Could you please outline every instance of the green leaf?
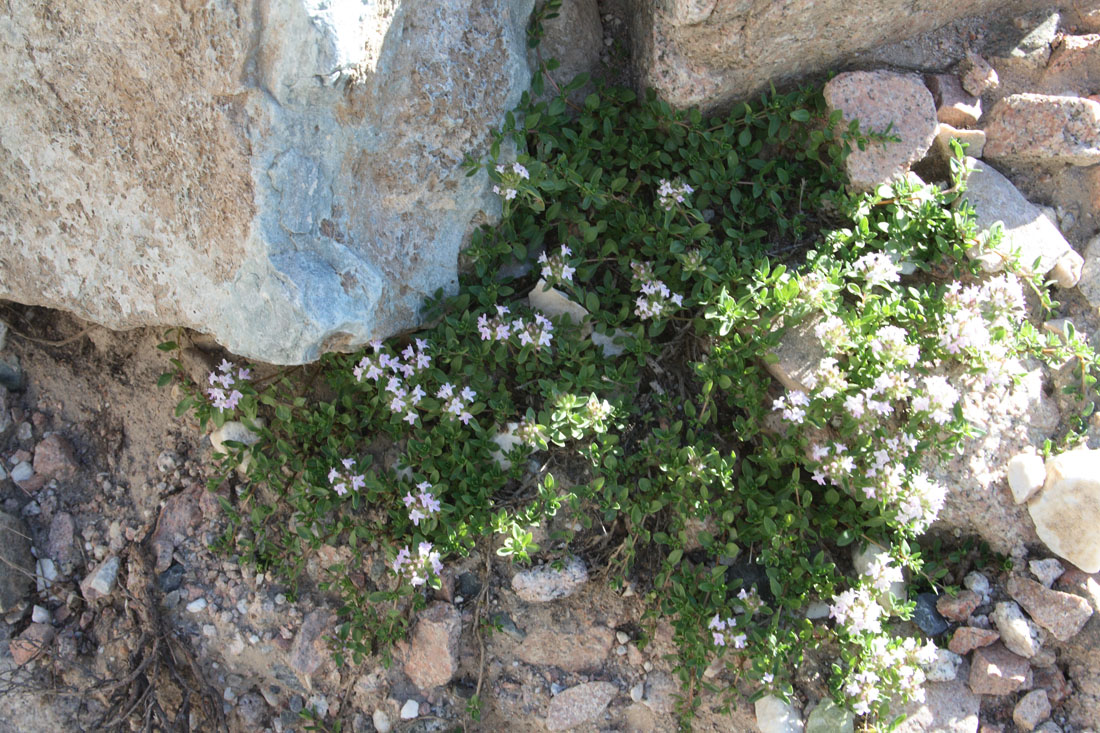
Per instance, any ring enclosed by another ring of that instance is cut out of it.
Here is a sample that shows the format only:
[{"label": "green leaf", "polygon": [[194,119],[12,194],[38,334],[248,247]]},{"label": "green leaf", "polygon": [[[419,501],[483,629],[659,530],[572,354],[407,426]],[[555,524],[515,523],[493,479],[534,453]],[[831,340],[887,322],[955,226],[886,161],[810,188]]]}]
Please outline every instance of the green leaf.
[{"label": "green leaf", "polygon": [[797,109],[792,111],[790,115],[791,119],[798,122],[807,122],[810,118],[810,111],[803,109]]},{"label": "green leaf", "polygon": [[161,374],[157,381],[157,387],[163,387],[170,383],[175,375],[171,372],[166,372]]}]

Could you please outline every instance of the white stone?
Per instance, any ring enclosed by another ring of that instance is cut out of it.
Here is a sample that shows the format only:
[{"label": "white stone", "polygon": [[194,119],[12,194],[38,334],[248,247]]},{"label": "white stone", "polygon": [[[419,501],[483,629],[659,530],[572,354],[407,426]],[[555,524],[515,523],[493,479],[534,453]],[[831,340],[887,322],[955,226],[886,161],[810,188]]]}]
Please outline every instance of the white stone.
[{"label": "white stone", "polygon": [[1071,249],[1059,259],[1048,275],[1059,287],[1066,289],[1075,287],[1081,279],[1084,261],[1081,255]]},{"label": "white stone", "polygon": [[116,556],[111,556],[90,573],[81,584],[81,589],[86,599],[91,600],[109,596],[114,589],[120,567],[120,559]]},{"label": "white stone", "polygon": [[37,623],[45,624],[50,623],[51,617],[49,611],[43,607],[35,604],[32,609],[32,622]]},{"label": "white stone", "polygon": [[58,577],[58,572],[54,563],[50,558],[39,558],[36,562],[36,577],[37,589],[40,593],[48,589]]},{"label": "white stone", "polygon": [[630,689],[630,696],[633,702],[640,702],[644,696],[644,682],[638,682]]},{"label": "white stone", "polygon": [[[228,421],[210,433],[210,442],[215,452],[225,454],[233,453],[235,449],[226,445],[227,441],[237,442],[247,446],[254,445],[260,441],[260,436],[248,428],[244,423],[237,421]],[[238,472],[241,476],[246,475],[251,463],[252,457],[250,453],[246,451],[243,459],[237,468]],[[259,427],[263,426],[265,421],[261,418],[257,418],[254,423]]]},{"label": "white stone", "polygon": [[1029,272],[1038,259],[1037,273],[1046,275],[1072,248],[1053,221],[1036,206],[1030,202],[1007,178],[987,163],[967,157],[966,162],[974,168],[968,179],[964,198],[975,208],[978,229],[987,230],[999,221],[1003,225],[1004,237],[995,247],[977,246],[968,250],[969,257],[982,259],[983,267],[991,271],[1003,269],[1004,262],[1015,254],[1019,255],[1019,264]]},{"label": "white stone", "polygon": [[588,311],[581,305],[569,299],[565,294],[553,287],[548,287],[546,281],[540,278],[528,295],[528,299],[531,307],[549,317],[568,315],[575,325],[583,325],[582,333],[587,334],[591,332],[591,324],[587,322]]},{"label": "white stone", "polygon": [[515,422],[510,422],[505,425],[505,430],[495,435],[492,439],[497,446],[492,452],[492,456],[501,468],[506,471],[511,468],[512,462],[507,458],[507,454],[514,448],[523,442],[516,434],[519,424]]},{"label": "white stone", "polygon": [[1029,563],[1029,568],[1034,576],[1046,587],[1050,588],[1056,580],[1065,573],[1065,568],[1056,558],[1048,558],[1041,560],[1031,560]]},{"label": "white stone", "polygon": [[1042,492],[1028,504],[1028,509],[1035,524],[1037,534],[1052,552],[1069,561],[1086,573],[1100,572],[1100,450],[1074,450],[1052,458],[1047,463],[1047,478]]},{"label": "white stone", "polygon": [[26,461],[22,461],[12,468],[10,475],[13,482],[20,483],[29,480],[33,475],[33,468],[30,462]]},{"label": "white stone", "polygon": [[755,702],[755,716],[760,733],[803,733],[804,725],[799,712],[793,705],[773,696],[765,696]]},{"label": "white stone", "polygon": [[830,608],[829,604],[823,601],[814,601],[807,605],[805,611],[805,616],[807,619],[814,620],[828,617],[830,613]]},{"label": "white stone", "polygon": [[199,613],[207,607],[207,600],[201,597],[188,603],[186,607],[186,610],[191,613]]},{"label": "white stone", "polygon": [[997,629],[1005,646],[1011,651],[1020,656],[1029,659],[1038,654],[1041,648],[1040,632],[1037,626],[1026,617],[1019,605],[1012,601],[998,602],[990,616]]},{"label": "white stone", "polygon": [[410,699],[403,704],[400,713],[401,720],[409,720],[417,718],[419,714],[419,704],[416,700]]},{"label": "white stone", "polygon": [[561,569],[556,569],[551,565],[520,571],[512,579],[512,588],[519,598],[527,602],[546,602],[568,597],[577,591],[588,579],[588,574],[584,563],[579,557],[571,556],[565,560]]},{"label": "white stone", "polygon": [[605,335],[594,330],[591,335],[592,342],[601,348],[603,352],[606,356],[617,356],[622,354],[626,349],[622,346],[615,343],[615,339],[627,336],[625,332],[620,329],[616,329],[611,336]]},{"label": "white stone", "polygon": [[852,712],[839,707],[830,699],[825,698],[812,710],[807,719],[806,726],[806,733],[852,733],[854,729],[854,716]]},{"label": "white stone", "polygon": [[1022,504],[1042,488],[1046,475],[1046,467],[1042,458],[1034,452],[1018,454],[1008,461],[1006,470],[1009,486],[1016,504]]},{"label": "white stone", "polygon": [[972,571],[964,577],[963,583],[966,588],[978,594],[982,599],[982,603],[988,603],[991,597],[992,587],[988,578],[983,574],[977,571]]},{"label": "white stone", "polygon": [[392,728],[392,724],[387,713],[380,709],[376,709],[372,715],[372,720],[377,733],[389,733]]}]

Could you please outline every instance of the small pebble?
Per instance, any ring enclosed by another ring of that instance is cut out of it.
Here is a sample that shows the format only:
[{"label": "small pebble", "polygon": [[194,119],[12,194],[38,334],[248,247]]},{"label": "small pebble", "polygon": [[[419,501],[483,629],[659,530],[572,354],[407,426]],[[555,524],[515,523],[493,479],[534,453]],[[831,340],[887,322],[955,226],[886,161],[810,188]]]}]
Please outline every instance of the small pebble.
[{"label": "small pebble", "polygon": [[652,663],[648,661],[647,661],[643,664],[643,668],[646,672],[650,672],[652,671],[654,667]]},{"label": "small pebble", "polygon": [[627,651],[626,647],[620,644],[620,645],[616,647],[615,652],[617,656],[622,656],[626,655]]},{"label": "small pebble", "polygon": [[630,638],[628,634],[622,631],[618,631],[616,634],[616,637],[620,645],[621,644],[626,644]]},{"label": "small pebble", "polygon": [[641,702],[644,696],[644,682],[639,682],[633,686],[630,691],[630,697],[635,702]]},{"label": "small pebble", "polygon": [[32,611],[32,622],[44,624],[50,622],[50,614],[47,609],[38,605],[34,605]]},{"label": "small pebble", "polygon": [[391,733],[392,725],[388,715],[382,709],[376,709],[372,715],[373,724],[378,733]]},{"label": "small pebble", "polygon": [[204,636],[209,637],[214,637],[218,634],[215,626],[211,624],[205,624],[202,628],[202,632]]},{"label": "small pebble", "polygon": [[197,613],[203,610],[207,607],[207,602],[205,598],[200,597],[200,598],[194,600],[187,604],[186,610],[191,613]]},{"label": "small pebble", "polygon": [[409,699],[402,707],[400,713],[401,720],[409,720],[417,718],[419,714],[419,703],[415,700]]}]

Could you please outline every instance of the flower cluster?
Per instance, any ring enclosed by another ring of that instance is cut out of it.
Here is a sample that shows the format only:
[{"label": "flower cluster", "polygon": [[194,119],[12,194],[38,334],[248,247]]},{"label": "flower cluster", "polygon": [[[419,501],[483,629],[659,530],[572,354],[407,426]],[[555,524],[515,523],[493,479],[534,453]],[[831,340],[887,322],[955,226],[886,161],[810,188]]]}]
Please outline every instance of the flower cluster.
[{"label": "flower cluster", "polygon": [[882,630],[881,621],[883,614],[883,608],[877,601],[875,595],[866,589],[859,588],[848,590],[834,597],[830,606],[830,616],[840,625],[845,627],[852,634],[858,634],[867,631],[874,633],[878,633]]},{"label": "flower cluster", "polygon": [[688,183],[678,182],[675,186],[669,181],[665,179],[660,179],[658,190],[658,202],[661,207],[666,210],[670,210],[677,204],[685,203],[685,197],[695,191]]},{"label": "flower cluster", "polygon": [[354,492],[363,488],[365,484],[365,476],[361,473],[354,473],[355,460],[350,458],[346,458],[341,460],[342,470],[335,467],[331,468],[328,475],[329,484],[338,496],[344,496],[350,491]]},{"label": "flower cluster", "polygon": [[895,639],[880,636],[872,639],[863,647],[855,667],[849,671],[843,690],[855,713],[859,715],[869,714],[874,703],[892,698],[900,694],[909,699],[924,701],[923,683],[927,680],[924,669],[932,665],[936,658],[936,648],[932,641],[920,646],[913,638]]},{"label": "flower cluster", "polygon": [[903,581],[902,570],[892,564],[889,555],[882,553],[872,559],[863,573],[873,589],[881,593],[889,592],[892,585]]},{"label": "flower cluster", "polygon": [[454,419],[459,419],[465,426],[472,418],[472,414],[467,410],[477,395],[476,391],[467,386],[456,394],[454,384],[447,382],[442,385],[437,392],[436,397],[443,401],[445,414]]},{"label": "flower cluster", "polygon": [[786,396],[773,400],[773,410],[781,412],[783,418],[796,424],[800,424],[804,421],[806,414],[805,407],[809,406],[809,400],[805,392],[798,390],[788,391]]},{"label": "flower cluster", "polygon": [[875,252],[864,255],[853,263],[853,271],[866,282],[868,289],[877,286],[900,282],[900,269],[890,256],[884,253]]},{"label": "flower cluster", "polygon": [[[388,406],[392,413],[403,414],[402,419],[413,426],[418,418],[417,407],[426,393],[420,385],[407,382],[430,366],[432,360],[428,352],[428,342],[418,338],[404,349],[399,357],[383,352],[381,342],[375,341],[370,343],[375,353],[371,356],[363,357],[352,372],[358,381],[368,380],[379,382],[385,378],[385,391],[389,393]],[[385,370],[389,370],[388,377]]]},{"label": "flower cluster", "polygon": [[432,543],[422,542],[418,545],[415,557],[408,547],[401,548],[391,566],[393,570],[397,575],[407,578],[413,586],[425,585],[431,574],[438,577],[442,571],[443,565],[440,559],[439,552],[434,550]]},{"label": "flower cluster", "polygon": [[822,344],[828,353],[841,353],[852,345],[850,328],[839,316],[831,314],[820,321],[814,326],[814,334]]},{"label": "flower cluster", "polygon": [[491,319],[486,313],[479,316],[477,324],[479,333],[483,341],[509,341],[514,335],[521,346],[533,346],[536,350],[551,344],[553,336],[553,323],[543,315],[536,313],[532,321],[527,321],[519,316],[510,318],[510,309],[505,306],[496,305],[497,315]]},{"label": "flower cluster", "polygon": [[418,494],[414,497],[410,491],[402,499],[405,506],[409,511],[409,519],[418,527],[421,521],[439,513],[441,508],[440,502],[431,492],[432,485],[428,482],[422,482],[417,485]]},{"label": "flower cluster", "polygon": [[736,627],[736,621],[731,618],[722,619],[717,613],[711,620],[708,626],[712,633],[713,643],[717,646],[725,646],[730,645],[736,649],[744,649],[747,644],[747,635],[743,633],[737,634],[733,633]]},{"label": "flower cluster", "polygon": [[1004,356],[1004,349],[997,344],[997,334],[1007,328],[1018,325],[1024,317],[1024,298],[1019,280],[1015,276],[1003,275],[987,281],[980,286],[972,285],[964,288],[956,281],[943,296],[947,311],[939,337],[939,344],[948,352],[955,355],[967,350],[977,356],[996,359]]},{"label": "flower cluster", "polygon": [[943,425],[953,418],[952,409],[959,399],[959,392],[949,384],[948,380],[942,376],[929,376],[924,378],[924,392],[914,396],[911,402],[911,406],[914,411],[920,413],[929,413],[929,417],[938,424]]},{"label": "flower cluster", "polygon": [[544,252],[538,257],[538,262],[542,264],[541,275],[546,282],[555,282],[572,281],[575,269],[567,263],[566,258],[572,255],[571,249],[563,244],[558,254],[549,256]]},{"label": "flower cluster", "polygon": [[211,371],[208,376],[209,387],[207,394],[213,406],[222,411],[235,409],[244,394],[235,386],[250,379],[251,373],[249,369],[241,368],[236,370],[236,377],[233,373],[236,365],[224,359],[215,371]]},{"label": "flower cluster", "polygon": [[683,306],[683,295],[672,293],[665,283],[655,277],[650,263],[632,262],[631,267],[635,284],[640,287],[641,292],[636,301],[635,314],[643,319],[662,317],[674,307],[679,308]]},{"label": "flower cluster", "polygon": [[494,185],[492,188],[493,193],[501,196],[507,200],[511,200],[515,198],[517,194],[517,190],[516,185],[519,180],[529,180],[530,176],[528,171],[524,166],[516,162],[509,167],[502,164],[495,165],[496,172],[501,175],[504,186]]}]

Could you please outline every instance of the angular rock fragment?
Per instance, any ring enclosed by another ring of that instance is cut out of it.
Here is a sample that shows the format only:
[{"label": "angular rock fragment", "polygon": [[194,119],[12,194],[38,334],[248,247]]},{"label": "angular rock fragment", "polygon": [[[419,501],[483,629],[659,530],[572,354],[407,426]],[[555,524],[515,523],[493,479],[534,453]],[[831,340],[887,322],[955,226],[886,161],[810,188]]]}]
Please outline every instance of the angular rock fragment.
[{"label": "angular rock fragment", "polygon": [[570,555],[559,570],[549,565],[518,572],[512,579],[512,589],[523,600],[529,602],[547,602],[567,597],[575,593],[589,578],[584,562],[578,557]]},{"label": "angular rock fragment", "polygon": [[617,687],[609,682],[600,681],[584,683],[564,690],[551,699],[545,723],[549,731],[564,731],[593,719],[601,714],[618,691]]},{"label": "angular rock fragment", "polygon": [[33,464],[35,473],[44,476],[48,479],[57,478],[67,478],[73,476],[79,468],[74,449],[69,441],[63,436],[57,433],[52,433],[41,440],[35,448]]},{"label": "angular rock fragment", "polygon": [[980,698],[962,681],[949,681],[947,682],[929,682],[924,685],[925,695],[924,700],[914,700],[904,705],[891,705],[891,710],[906,715],[906,720],[894,729],[894,733],[927,733],[933,731],[948,733],[977,733]]},{"label": "angular rock fragment", "polygon": [[980,695],[1004,695],[1013,693],[1023,687],[1028,677],[1029,667],[1027,660],[1011,652],[1002,645],[998,643],[991,646],[977,649],[972,655],[970,676],[968,684],[974,693]]},{"label": "angular rock fragment", "polygon": [[110,556],[85,577],[80,585],[82,594],[87,601],[92,601],[109,596],[113,592],[121,565],[120,559],[116,556]]},{"label": "angular rock fragment", "polygon": [[987,136],[984,157],[991,161],[1013,165],[1065,165],[1090,166],[1100,162],[1100,104],[1087,98],[1032,94],[1015,94],[1001,100],[989,111],[984,128]]},{"label": "angular rock fragment", "polygon": [[955,597],[945,594],[938,597],[936,605],[937,611],[948,620],[961,623],[967,620],[972,612],[981,604],[981,596],[973,591],[963,589]]},{"label": "angular rock fragment", "polygon": [[1033,620],[1061,641],[1067,641],[1077,634],[1093,614],[1093,610],[1087,600],[1078,596],[1053,590],[1029,579],[1014,575],[1008,581],[1006,588],[1009,594],[1026,610]]},{"label": "angular rock fragment", "polygon": [[417,622],[410,639],[409,649],[404,666],[405,673],[415,685],[425,692],[449,682],[457,671],[459,666],[458,651],[462,625],[460,612],[449,603],[436,601],[419,614]]},{"label": "angular rock fragment", "polygon": [[866,190],[904,175],[910,166],[922,158],[932,143],[937,127],[936,108],[931,94],[918,76],[884,71],[850,72],[838,75],[828,82],[823,90],[828,109],[841,111],[846,124],[858,119],[862,130],[882,132],[892,124],[891,133],[899,137],[900,141],[883,144],[871,142],[864,150],[854,150],[844,163],[853,189]]},{"label": "angular rock fragment", "polygon": [[1086,573],[1100,572],[1100,450],[1074,450],[1051,458],[1047,463],[1047,478],[1042,492],[1028,504],[1028,510],[1035,524],[1037,534],[1052,552],[1069,561]]},{"label": "angular rock fragment", "polygon": [[1030,732],[1049,717],[1051,709],[1050,703],[1045,690],[1033,690],[1025,695],[1017,702],[1012,715],[1013,721],[1021,731]]},{"label": "angular rock fragment", "polygon": [[1040,633],[1037,627],[1025,616],[1017,604],[1009,601],[997,603],[991,615],[991,619],[999,632],[1004,645],[1014,653],[1026,658],[1034,657],[1041,649]]},{"label": "angular rock fragment", "polygon": [[1011,182],[987,163],[968,158],[967,162],[974,168],[967,181],[967,190],[964,196],[975,209],[977,224],[980,229],[988,229],[999,221],[1003,223],[1004,233],[1002,241],[993,248],[974,248],[967,252],[971,257],[981,257],[982,267],[988,271],[998,271],[1003,268],[1005,260],[1018,252],[1020,264],[1029,271],[1038,259],[1037,273],[1047,274],[1066,253],[1072,249],[1055,224],[1037,207],[1029,202]]},{"label": "angular rock fragment", "polygon": [[999,78],[997,72],[984,58],[972,52],[968,52],[966,56],[957,69],[962,88],[969,94],[979,97],[987,91],[999,86]]},{"label": "angular rock fragment", "polygon": [[1100,235],[1090,240],[1085,250],[1081,276],[1077,287],[1093,307],[1100,307]]},{"label": "angular rock fragment", "polygon": [[55,637],[56,633],[53,627],[47,624],[39,623],[32,623],[19,637],[9,643],[9,648],[16,665],[23,666],[44,652]]},{"label": "angular rock fragment", "polygon": [[1042,584],[1045,588],[1050,588],[1056,580],[1065,573],[1065,568],[1056,558],[1048,558],[1043,560],[1031,560],[1029,563],[1029,568],[1031,572]]},{"label": "angular rock fragment", "polygon": [[968,128],[977,123],[982,114],[980,98],[965,91],[958,78],[952,74],[931,74],[924,79],[933,96],[938,121],[959,128]]},{"label": "angular rock fragment", "polygon": [[965,655],[977,648],[990,645],[1000,639],[1000,634],[993,630],[966,626],[956,629],[949,643],[948,649],[956,654]]},{"label": "angular rock fragment", "polygon": [[1025,452],[1015,456],[1007,463],[1006,472],[1009,486],[1016,504],[1022,504],[1041,489],[1045,481],[1046,475],[1046,468],[1043,459],[1034,452]]}]

